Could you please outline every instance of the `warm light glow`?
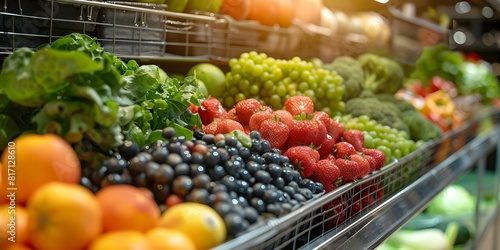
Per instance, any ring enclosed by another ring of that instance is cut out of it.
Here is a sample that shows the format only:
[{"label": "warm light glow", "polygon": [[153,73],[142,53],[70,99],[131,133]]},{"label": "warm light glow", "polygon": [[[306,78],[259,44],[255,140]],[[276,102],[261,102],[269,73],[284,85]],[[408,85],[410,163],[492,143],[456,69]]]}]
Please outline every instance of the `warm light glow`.
[{"label": "warm light glow", "polygon": [[387,3],[389,0],[374,0],[376,1],[383,4]]}]

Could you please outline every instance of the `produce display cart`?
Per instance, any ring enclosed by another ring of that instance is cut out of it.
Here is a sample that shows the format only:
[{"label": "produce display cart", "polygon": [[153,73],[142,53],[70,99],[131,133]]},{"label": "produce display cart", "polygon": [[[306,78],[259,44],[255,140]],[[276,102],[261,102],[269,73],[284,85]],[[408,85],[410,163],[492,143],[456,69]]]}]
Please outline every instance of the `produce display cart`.
[{"label": "produce display cart", "polygon": [[[249,50],[257,50],[277,58],[289,58],[296,56],[307,58],[330,58],[336,55],[357,55],[365,49],[365,38],[361,35],[350,35],[333,37],[323,33],[320,29],[313,30],[297,25],[286,28],[267,27],[251,21],[236,21],[228,17],[204,13],[175,13],[164,10],[164,5],[140,3],[80,0],[38,0],[34,6],[30,1],[3,1],[3,9],[0,13],[0,55],[6,56],[16,49],[25,46],[35,48],[72,32],[85,33],[96,37],[108,51],[115,53],[119,57],[144,61],[195,62],[225,62]],[[473,169],[477,171],[478,198],[481,193],[481,185],[486,167],[486,156],[500,152],[500,110],[488,109],[480,112],[462,126],[437,139],[429,141],[415,151],[357,181],[343,185],[334,191],[317,197],[284,216],[254,226],[247,232],[215,248],[219,250],[228,249],[372,249],[378,246],[420,212],[424,210],[430,201],[445,187]],[[494,231],[499,230],[493,222],[497,219],[499,205],[497,201],[494,212],[484,214],[477,208],[474,220],[478,231],[470,245],[471,249],[478,245],[487,229],[494,225]],[[497,155],[495,184],[496,198],[500,200],[500,156]],[[352,201],[355,197],[361,199],[367,194],[373,195],[376,201],[368,206],[360,206]],[[494,122],[493,128],[479,135],[479,127],[487,118]],[[322,45],[332,44],[330,53],[322,54]],[[339,211],[344,214],[343,218],[330,216]],[[402,21],[407,21],[395,11],[394,15]],[[318,44],[314,49],[307,45],[312,43]],[[336,200],[335,206],[325,206]]]}]

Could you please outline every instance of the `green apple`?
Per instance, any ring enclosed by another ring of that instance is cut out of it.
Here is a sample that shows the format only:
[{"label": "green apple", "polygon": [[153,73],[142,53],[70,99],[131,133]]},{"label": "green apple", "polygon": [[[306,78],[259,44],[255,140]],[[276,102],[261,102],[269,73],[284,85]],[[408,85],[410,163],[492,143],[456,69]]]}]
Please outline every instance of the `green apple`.
[{"label": "green apple", "polygon": [[226,90],[226,82],[225,73],[217,66],[210,63],[200,63],[195,65],[188,71],[187,76],[194,75],[196,74],[196,78],[202,81],[205,85],[209,95],[213,97],[217,98],[221,97]]},{"label": "green apple", "polygon": [[221,7],[223,0],[189,0],[184,10],[184,11],[188,13],[196,10],[201,11],[216,13],[218,13]]},{"label": "green apple", "polygon": [[167,0],[164,2],[167,6],[166,10],[168,11],[177,12],[184,12],[184,10],[188,2],[188,0]]}]

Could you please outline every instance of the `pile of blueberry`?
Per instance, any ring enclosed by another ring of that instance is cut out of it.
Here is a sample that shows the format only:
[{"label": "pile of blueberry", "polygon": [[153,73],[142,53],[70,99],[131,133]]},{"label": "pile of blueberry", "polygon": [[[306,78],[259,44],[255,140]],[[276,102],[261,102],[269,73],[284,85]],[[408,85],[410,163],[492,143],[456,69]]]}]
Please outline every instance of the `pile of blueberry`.
[{"label": "pile of blueberry", "polygon": [[179,197],[184,201],[196,202],[208,205],[215,209],[224,219],[230,236],[235,236],[247,230],[253,224],[267,217],[279,217],[292,211],[293,208],[313,198],[315,194],[324,193],[322,184],[302,177],[286,156],[281,155],[280,151],[271,147],[268,141],[262,140],[259,133],[255,131],[251,132],[249,138],[251,146],[246,146],[234,136],[205,134],[196,130],[192,139],[188,140],[182,136],[175,136],[174,128],[164,128],[163,133],[165,139],[140,150],[134,142],[127,142],[119,148],[119,152],[103,162],[100,167],[94,168],[89,165],[83,165],[81,184],[94,192],[108,185],[121,184],[129,184],[151,190],[157,203],[162,209],[166,209],[170,197],[174,196]]}]

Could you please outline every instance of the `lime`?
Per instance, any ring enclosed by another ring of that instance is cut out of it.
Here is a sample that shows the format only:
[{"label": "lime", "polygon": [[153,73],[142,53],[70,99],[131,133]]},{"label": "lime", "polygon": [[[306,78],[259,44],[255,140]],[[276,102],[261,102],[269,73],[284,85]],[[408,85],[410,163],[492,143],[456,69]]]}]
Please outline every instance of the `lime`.
[{"label": "lime", "polygon": [[197,93],[203,95],[203,97],[207,98],[209,95],[208,89],[207,88],[203,81],[202,81],[198,79],[196,79],[198,84],[198,86]]},{"label": "lime", "polygon": [[199,63],[194,66],[188,71],[187,76],[196,74],[196,78],[202,81],[205,85],[207,89],[209,94],[213,97],[218,98],[225,92],[226,88],[226,80],[224,72],[217,66],[210,63]]}]

